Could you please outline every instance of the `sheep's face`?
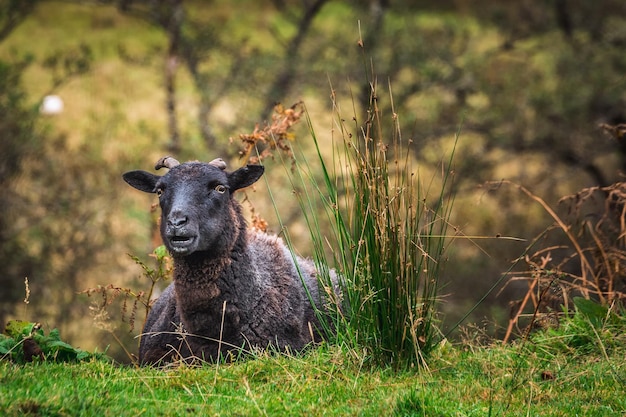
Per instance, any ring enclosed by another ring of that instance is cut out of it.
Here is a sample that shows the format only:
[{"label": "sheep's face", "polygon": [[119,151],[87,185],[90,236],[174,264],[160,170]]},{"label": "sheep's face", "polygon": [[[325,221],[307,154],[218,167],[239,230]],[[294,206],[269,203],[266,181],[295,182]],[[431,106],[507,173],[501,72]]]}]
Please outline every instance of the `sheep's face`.
[{"label": "sheep's face", "polygon": [[263,167],[250,165],[229,173],[211,164],[195,162],[174,166],[165,176],[158,176],[145,171],[132,171],[124,174],[125,181],[138,190],[158,194],[161,211],[161,233],[164,243],[173,256],[186,256],[199,251],[208,251],[218,256],[232,244],[239,227],[239,219],[232,201],[232,193],[238,189],[249,186],[258,180],[263,173]]}]

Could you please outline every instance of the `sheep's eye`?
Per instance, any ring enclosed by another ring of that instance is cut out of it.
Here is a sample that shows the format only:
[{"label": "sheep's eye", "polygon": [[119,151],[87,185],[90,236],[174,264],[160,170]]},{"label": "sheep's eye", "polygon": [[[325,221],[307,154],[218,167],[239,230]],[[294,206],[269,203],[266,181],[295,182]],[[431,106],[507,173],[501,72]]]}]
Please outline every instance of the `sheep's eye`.
[{"label": "sheep's eye", "polygon": [[159,188],[156,191],[157,196],[160,197],[161,197],[163,193],[163,189]]},{"label": "sheep's eye", "polygon": [[225,193],[226,189],[227,189],[226,186],[219,184],[221,185],[217,185],[215,188],[216,191],[221,194]]}]

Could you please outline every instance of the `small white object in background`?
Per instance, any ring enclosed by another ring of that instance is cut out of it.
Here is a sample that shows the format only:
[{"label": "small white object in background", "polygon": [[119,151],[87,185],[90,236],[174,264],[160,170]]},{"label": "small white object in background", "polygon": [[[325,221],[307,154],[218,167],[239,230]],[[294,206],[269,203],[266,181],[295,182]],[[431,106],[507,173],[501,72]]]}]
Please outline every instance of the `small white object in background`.
[{"label": "small white object in background", "polygon": [[40,108],[40,113],[47,115],[54,115],[59,114],[63,111],[64,107],[63,100],[59,96],[55,95],[49,95],[44,97],[43,101]]}]

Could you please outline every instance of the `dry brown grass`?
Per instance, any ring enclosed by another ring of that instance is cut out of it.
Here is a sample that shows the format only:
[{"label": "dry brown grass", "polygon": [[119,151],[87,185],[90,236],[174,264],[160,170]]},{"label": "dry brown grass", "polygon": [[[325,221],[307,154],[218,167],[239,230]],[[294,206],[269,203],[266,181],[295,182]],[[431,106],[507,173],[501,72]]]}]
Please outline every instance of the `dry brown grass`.
[{"label": "dry brown grass", "polygon": [[242,142],[243,146],[239,153],[240,158],[246,163],[253,164],[257,164],[267,158],[273,158],[275,150],[281,152],[287,157],[293,160],[293,154],[290,142],[294,140],[295,136],[291,131],[292,127],[299,122],[304,113],[304,106],[302,102],[298,102],[287,108],[278,103],[274,108],[270,123],[263,126],[257,124],[252,133],[239,135],[239,140]]},{"label": "dry brown grass", "polygon": [[[528,287],[523,298],[512,303],[509,323],[503,342],[509,341],[515,331],[526,336],[532,328],[557,325],[560,317],[572,307],[572,297],[580,296],[617,309],[623,308],[626,300],[626,182],[618,182],[606,187],[587,187],[574,194],[563,197],[559,202],[565,213],[561,215],[542,199],[524,187],[508,182],[504,183],[516,186],[524,194],[539,204],[554,219],[554,224],[536,238],[520,261],[526,265],[525,270],[514,274],[509,282],[524,281]],[[537,245],[537,250],[531,251]]]}]

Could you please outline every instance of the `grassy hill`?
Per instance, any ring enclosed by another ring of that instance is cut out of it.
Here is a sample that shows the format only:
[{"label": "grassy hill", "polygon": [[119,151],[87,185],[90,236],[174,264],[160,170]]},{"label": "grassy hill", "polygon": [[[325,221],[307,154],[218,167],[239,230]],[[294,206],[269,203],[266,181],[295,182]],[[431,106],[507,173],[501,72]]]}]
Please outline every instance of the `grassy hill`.
[{"label": "grassy hill", "polygon": [[269,416],[505,416],[623,416],[626,412],[626,370],[624,345],[610,349],[592,340],[589,351],[572,349],[561,351],[554,348],[562,334],[550,340],[519,345],[482,347],[471,345],[457,347],[443,343],[428,361],[428,368],[399,371],[371,367],[361,352],[344,350],[335,346],[324,346],[297,357],[264,354],[234,364],[206,365],[200,368],[178,367],[159,369],[118,366],[102,361],[69,364],[39,363],[20,365],[0,361],[0,411],[3,416],[138,416],[216,415]]}]

